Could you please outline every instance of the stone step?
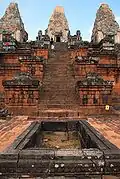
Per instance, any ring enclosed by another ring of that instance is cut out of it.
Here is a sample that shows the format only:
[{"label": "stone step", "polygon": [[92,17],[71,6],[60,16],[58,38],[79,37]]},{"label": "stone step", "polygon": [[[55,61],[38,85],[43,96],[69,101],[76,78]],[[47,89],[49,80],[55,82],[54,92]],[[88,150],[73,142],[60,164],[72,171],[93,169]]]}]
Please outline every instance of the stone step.
[{"label": "stone step", "polygon": [[73,91],[68,91],[64,89],[63,90],[60,88],[48,88],[47,90],[46,88],[43,92],[43,93],[48,95],[49,92],[51,96],[52,95],[57,95],[61,97],[61,95],[68,96],[69,95],[70,97],[70,95],[74,96],[75,95],[75,91],[71,90]]},{"label": "stone step", "polygon": [[72,118],[72,119],[76,118],[74,119],[78,118],[76,119],[83,118],[84,119],[83,115],[81,111],[80,112],[73,110],[65,110],[61,109],[63,110],[55,109],[52,109],[48,110],[42,110],[44,111],[40,110],[39,109],[38,116],[45,117],[49,118],[47,119],[51,118],[55,118],[55,116],[58,120],[62,118],[64,119],[67,118]]},{"label": "stone step", "polygon": [[47,66],[45,70],[47,70],[45,71],[46,73],[48,69],[49,70],[55,70],[62,71],[60,70],[64,71],[69,69],[67,67],[62,65],[57,65],[59,66]]},{"label": "stone step", "polygon": [[[43,90],[46,91],[50,91],[51,90],[55,92],[56,91],[66,91],[68,92],[71,91],[69,92],[73,91],[71,92],[75,91],[75,85],[73,84],[74,85],[67,84],[63,85],[65,84],[58,85],[60,84],[56,85],[54,82],[52,85],[52,83],[48,85],[47,84],[47,88],[44,83],[43,85]],[[69,89],[68,90],[68,88],[69,88]]]},{"label": "stone step", "polygon": [[[77,81],[73,80],[63,78],[65,79],[59,79],[59,82],[56,78],[51,80],[50,79],[46,79],[43,81],[43,85],[47,87],[47,85],[51,85],[51,84],[55,86],[58,85],[60,86],[61,84],[61,86],[66,85],[68,85],[74,87],[75,86]],[[68,80],[71,82],[69,84]],[[62,83],[62,81],[63,81],[63,82]]]},{"label": "stone step", "polygon": [[66,101],[72,101],[76,99],[77,98],[77,94],[76,96],[74,95],[69,95],[68,93],[68,95],[61,93],[59,96],[59,93],[57,94],[58,93],[54,94],[52,93],[48,94],[50,93],[46,93],[44,94],[40,97],[41,101],[42,99],[45,100],[54,101],[52,100],[59,101],[63,101],[61,100]]},{"label": "stone step", "polygon": [[43,95],[40,99],[40,104],[53,104],[57,105],[55,104],[59,105],[57,104],[68,105],[73,105],[78,103],[77,97],[71,96],[73,97],[69,96],[63,96],[63,98],[61,94],[61,96],[51,96],[53,95],[49,96],[46,97],[46,94],[44,97]]},{"label": "stone step", "polygon": [[52,81],[54,80],[58,81],[59,79],[59,81],[63,79],[67,80],[71,80],[71,78],[75,77],[71,74],[70,76],[68,73],[65,73],[63,76],[62,73],[58,73],[56,72],[54,73],[51,74],[51,73],[44,75],[44,80],[48,79]]},{"label": "stone step", "polygon": [[[67,98],[66,100],[62,99],[61,100],[57,99],[53,100],[54,99],[49,100],[48,98],[46,99],[42,99],[40,100],[40,104],[60,104],[64,105],[65,104],[70,105],[68,104],[72,105],[77,104],[77,100],[76,99],[75,104],[74,102],[71,98],[69,99]],[[75,99],[74,98],[74,100],[75,100]]]},{"label": "stone step", "polygon": [[74,93],[70,92],[67,92],[63,91],[65,92],[57,91],[53,91],[50,90],[43,92],[41,96],[41,97],[47,95],[46,98],[49,98],[47,99],[52,98],[50,99],[57,97],[55,98],[59,99],[59,101],[63,99],[70,98],[73,100],[73,96],[75,98],[77,96],[75,92]]},{"label": "stone step", "polygon": [[66,101],[64,102],[68,101],[72,101],[76,99],[77,98],[77,94],[76,96],[71,94],[60,93],[59,95],[59,93],[53,94],[55,93],[50,93],[49,95],[49,92],[44,94],[40,97],[41,101],[42,99],[45,100],[54,101],[52,100],[57,101]]},{"label": "stone step", "polygon": [[40,104],[38,108],[39,111],[44,110],[56,109],[59,110],[57,109],[64,110],[75,110],[73,111],[77,110],[75,111],[79,110],[80,106],[76,104]]},{"label": "stone step", "polygon": [[81,80],[79,79],[81,78],[77,79],[79,78],[75,79],[73,74],[72,73],[68,74],[70,73],[64,74],[64,72],[62,76],[62,72],[58,74],[57,72],[55,73],[53,73],[45,74],[43,80],[44,80],[43,83],[44,81],[49,79],[50,81],[54,81],[55,80],[59,82],[60,81],[63,79],[67,81],[67,80],[71,80],[69,81],[67,82],[70,82]]},{"label": "stone step", "polygon": [[[51,67],[52,68],[49,67],[45,69],[45,73],[43,74],[50,74],[48,73],[52,74],[56,72],[62,73],[62,72],[66,73],[71,72],[70,70],[66,68],[62,68],[62,66],[60,67],[56,68],[58,67],[55,68]],[[51,72],[51,70],[52,70],[52,71]]]},{"label": "stone step", "polygon": [[[61,63],[61,65],[55,66],[52,65],[51,67],[50,65],[45,68],[45,72],[47,72],[47,70],[64,70],[68,70],[67,66],[63,66]],[[50,72],[51,71],[49,71],[49,72]]]},{"label": "stone step", "polygon": [[[62,86],[58,87],[50,86],[52,87],[45,87],[47,88],[43,89],[43,92],[47,94],[48,93],[50,92],[52,94],[62,94],[69,95],[67,94],[74,95],[76,93],[75,89],[70,89],[72,90],[68,91],[69,85],[68,88],[64,87],[66,88],[63,87],[62,89]],[[120,103],[115,103],[118,104]]]},{"label": "stone step", "polygon": [[[55,82],[55,84],[76,84],[77,80],[72,77],[70,78],[71,77],[67,78],[69,77],[64,78],[66,77],[62,78],[62,77],[58,79],[59,78],[54,77],[53,79],[50,75],[49,77],[43,79],[43,84],[46,84],[47,86],[47,83],[50,84]],[[52,78],[52,79],[51,80],[51,78]],[[63,81],[63,79],[64,79],[64,80]]]},{"label": "stone step", "polygon": [[[60,65],[66,66],[71,64],[71,61],[70,60],[65,58],[64,60],[61,56],[62,59],[54,59],[50,60],[50,58],[46,65],[46,67],[49,66],[60,66],[58,65],[62,66]],[[54,62],[54,63],[53,64],[53,62]]]},{"label": "stone step", "polygon": [[[59,73],[63,73],[64,76],[65,74],[70,74],[70,72],[73,72],[73,70],[67,68],[63,68],[62,66],[57,68],[54,68],[53,67],[51,68],[50,67],[45,69],[45,73],[44,73],[46,75],[46,74],[53,74],[59,72]],[[63,72],[65,72],[63,73]],[[64,73],[66,73],[64,74]]]},{"label": "stone step", "polygon": [[[55,79],[58,78],[59,81],[59,78],[61,79],[65,78],[66,80],[68,80],[72,78],[75,77],[71,73],[70,74],[65,72],[63,73],[62,72],[59,73],[57,71],[52,73],[46,73],[46,74],[44,74],[44,79],[50,78],[51,79],[51,81],[53,80],[51,78]],[[63,76],[62,74],[64,74]],[[58,77],[60,77],[58,78]]]},{"label": "stone step", "polygon": [[63,101],[65,103],[69,103],[67,102],[73,103],[74,103],[74,102],[77,98],[77,96],[71,95],[73,96],[69,95],[60,94],[59,96],[59,93],[54,95],[55,94],[51,94],[47,93],[49,94],[44,94],[40,97],[40,101],[44,100],[51,101],[49,102],[53,103],[53,101],[59,101],[57,102]]},{"label": "stone step", "polygon": [[[72,80],[68,79],[64,79],[66,78],[62,79],[58,79],[60,80],[58,82],[57,79],[51,81],[48,79],[44,80],[43,82],[43,86],[47,86],[45,87],[51,86],[51,85],[55,87],[56,86],[69,86],[70,87],[71,85],[71,89],[72,87],[73,89],[76,84],[76,81]],[[71,82],[69,84],[68,80]],[[63,81],[63,82],[62,83],[62,81]]]},{"label": "stone step", "polygon": [[[45,75],[47,73],[51,73],[57,71],[62,72],[60,71],[69,72],[74,71],[70,69],[73,69],[71,68],[65,67],[61,65],[62,66],[54,66],[56,67],[52,66],[49,66],[45,68]],[[53,70],[54,71],[49,71],[49,70]]]},{"label": "stone step", "polygon": [[[53,80],[57,81],[61,81],[63,79],[67,81],[67,80],[71,80],[67,82],[76,81],[78,81],[78,79],[75,79],[73,74],[63,74],[63,76],[61,72],[61,74],[56,73],[52,74],[54,73],[50,73],[45,75],[44,76],[43,81],[44,79],[43,83],[44,81],[49,79],[51,81],[55,81]],[[80,81],[80,78],[79,79]],[[63,80],[63,82],[64,82],[64,81]]]},{"label": "stone step", "polygon": [[49,70],[54,70],[53,73],[55,70],[62,71],[66,71],[64,70],[69,71],[73,68],[68,68],[68,66],[59,65],[57,66],[47,66],[45,69],[45,73],[48,73],[49,72],[49,73],[53,71],[48,71]]},{"label": "stone step", "polygon": [[[57,68],[53,68],[51,69],[51,68],[45,69],[45,73],[44,74],[47,75],[47,74],[53,74],[59,72],[60,74],[63,73],[64,76],[65,74],[71,74],[71,72],[73,72],[73,70],[70,69],[67,69],[67,68],[62,68],[62,66]],[[64,73],[66,73],[64,74]],[[63,73],[64,72],[64,73]]]},{"label": "stone step", "polygon": [[[47,82],[43,84],[43,88],[48,89],[52,88],[56,89],[59,88],[61,90],[65,90],[70,91],[74,89],[75,89],[75,84],[73,83],[69,84],[65,83],[64,84],[58,83],[56,84],[55,82],[51,83]],[[69,86],[69,90],[68,88]]]},{"label": "stone step", "polygon": [[61,88],[49,88],[47,89],[46,89],[42,92],[48,95],[49,92],[51,96],[52,95],[57,95],[61,97],[61,95],[68,96],[69,95],[70,97],[70,95],[74,96],[75,95],[75,91],[71,90],[73,91],[68,91],[64,89],[63,91]]},{"label": "stone step", "polygon": [[57,95],[55,94],[59,95],[63,95],[68,96],[69,95],[70,97],[70,95],[74,96],[76,94],[75,91],[76,90],[72,90],[70,91],[66,89],[56,88],[45,88],[47,89],[43,89],[43,93],[47,94],[50,93],[50,95]]},{"label": "stone step", "polygon": [[[69,68],[68,70],[68,68],[64,68],[61,66],[62,67],[59,66],[58,68],[56,67],[57,68],[49,67],[45,69],[45,73],[43,74],[50,74],[48,73],[52,74],[50,73],[60,72],[60,73],[64,72],[65,73],[72,72],[74,71]],[[52,71],[51,72],[51,70],[52,70]]]},{"label": "stone step", "polygon": [[[52,85],[50,84],[59,85],[63,85],[61,86],[66,85],[72,86],[70,85],[75,85],[77,81],[73,79],[74,80],[66,79],[64,77],[64,81],[62,82],[61,80],[63,79],[59,79],[59,81],[55,78],[56,79],[51,81],[50,79],[47,79],[43,81],[43,85]],[[68,80],[69,80],[69,81],[68,82]]]},{"label": "stone step", "polygon": [[[60,73],[61,74],[62,73],[64,75],[70,74],[70,72],[73,72],[71,70],[67,69],[62,69],[62,66],[61,68],[57,68],[59,69],[55,68],[50,69],[50,68],[45,70],[47,71],[44,73],[45,75],[50,74],[56,74]],[[52,70],[52,71],[51,72],[51,70]]]},{"label": "stone step", "polygon": [[[48,73],[52,73],[57,71],[60,72],[71,72],[71,69],[69,68],[65,68],[61,66],[63,65],[56,67],[47,67],[45,70],[45,74]],[[53,70],[54,71],[49,71],[49,70]]]},{"label": "stone step", "polygon": [[49,62],[45,67],[46,69],[51,68],[59,68],[60,67],[67,68],[72,65],[70,64],[72,63],[68,63],[67,61],[67,63],[63,61],[61,64],[61,62],[57,63]]},{"label": "stone step", "polygon": [[[43,90],[46,91],[50,91],[50,90],[55,91],[62,90],[60,91],[65,91],[66,89],[67,93],[69,91],[75,91],[75,85],[73,84],[74,85],[66,84],[57,84],[57,85],[54,83],[50,83],[52,84],[47,85],[47,88],[45,84],[43,84]],[[69,88],[69,89],[68,90],[68,88]]]}]

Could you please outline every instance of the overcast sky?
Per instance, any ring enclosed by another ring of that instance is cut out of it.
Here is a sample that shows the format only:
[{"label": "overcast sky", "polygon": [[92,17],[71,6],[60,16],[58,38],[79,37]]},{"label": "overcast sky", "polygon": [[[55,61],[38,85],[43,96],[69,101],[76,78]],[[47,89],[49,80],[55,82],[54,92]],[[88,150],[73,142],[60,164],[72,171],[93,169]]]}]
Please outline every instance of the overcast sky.
[{"label": "overcast sky", "polygon": [[[71,33],[73,34],[76,33],[76,30],[80,30],[84,41],[85,40],[90,40],[90,35],[95,18],[97,9],[98,9],[101,3],[107,3],[113,11],[116,17],[116,19],[120,24],[120,0],[103,0],[105,1],[97,0],[17,0],[14,2],[18,2],[19,8],[26,30],[27,31],[29,35],[29,39],[34,40],[36,39],[37,33],[40,29],[44,31],[47,27],[49,19],[54,9],[57,5],[63,6],[65,10],[66,17],[67,17]],[[12,0],[0,0],[0,17],[2,17],[5,11],[5,10],[11,1]]]}]

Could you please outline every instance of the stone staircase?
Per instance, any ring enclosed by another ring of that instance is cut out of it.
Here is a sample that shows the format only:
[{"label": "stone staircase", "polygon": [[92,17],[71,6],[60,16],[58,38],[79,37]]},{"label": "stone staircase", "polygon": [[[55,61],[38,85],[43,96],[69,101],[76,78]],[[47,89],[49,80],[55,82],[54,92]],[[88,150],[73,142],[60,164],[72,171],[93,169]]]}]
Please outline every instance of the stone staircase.
[{"label": "stone staircase", "polygon": [[61,52],[67,52],[68,48],[68,44],[63,42],[56,42],[54,43],[55,47],[55,49],[58,53],[58,51]]},{"label": "stone staircase", "polygon": [[77,111],[79,106],[77,101],[77,97],[75,91],[75,85],[76,81],[75,80],[71,63],[67,50],[66,44],[64,45],[61,43],[57,43],[56,46],[55,55],[53,58],[49,58],[48,62],[46,66],[44,78],[43,83],[43,92],[40,99],[39,108],[39,115],[41,115],[46,112],[49,113],[59,114],[61,117],[62,113],[64,116],[68,116],[68,112],[71,116],[71,113],[75,112],[75,110]]}]

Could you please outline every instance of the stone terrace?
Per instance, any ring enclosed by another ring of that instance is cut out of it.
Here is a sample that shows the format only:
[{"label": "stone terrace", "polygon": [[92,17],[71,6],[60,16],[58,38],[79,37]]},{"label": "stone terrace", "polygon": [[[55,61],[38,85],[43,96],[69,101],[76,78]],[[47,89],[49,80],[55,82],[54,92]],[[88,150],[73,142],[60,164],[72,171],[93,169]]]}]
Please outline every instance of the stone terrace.
[{"label": "stone terrace", "polygon": [[[50,52],[50,57],[46,65],[44,78],[43,81],[43,89],[40,100],[38,112],[37,116],[52,117],[50,116],[67,117],[82,117],[90,113],[94,110],[95,113],[100,112],[101,112],[100,109],[95,109],[97,108],[93,106],[92,110],[88,106],[87,108],[83,107],[80,107],[79,98],[78,100],[78,95],[75,90],[75,87],[77,79],[75,78],[74,71],[72,64],[73,63],[68,52],[66,47],[65,44],[59,43],[60,44],[55,44],[56,47],[54,52]],[[105,113],[105,110],[102,109],[102,113]]]},{"label": "stone terrace", "polygon": [[25,116],[17,116],[19,117],[14,117],[9,121],[5,121],[0,123],[0,151],[2,151],[6,149],[22,132],[31,124],[31,121],[27,121],[27,118],[29,117]]},{"label": "stone terrace", "polygon": [[110,116],[98,116],[88,117],[88,121],[90,124],[91,125],[99,132],[107,139],[110,141],[119,148],[120,148],[120,119],[119,121],[120,117],[119,115],[114,116],[116,115],[112,115]]}]

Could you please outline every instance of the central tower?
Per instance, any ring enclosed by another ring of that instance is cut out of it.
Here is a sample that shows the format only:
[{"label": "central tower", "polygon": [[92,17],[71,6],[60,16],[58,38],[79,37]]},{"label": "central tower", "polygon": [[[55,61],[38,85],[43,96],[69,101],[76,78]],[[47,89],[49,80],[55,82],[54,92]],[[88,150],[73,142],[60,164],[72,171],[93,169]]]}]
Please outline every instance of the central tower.
[{"label": "central tower", "polygon": [[56,42],[66,42],[68,41],[68,37],[69,29],[68,22],[64,12],[64,8],[60,6],[57,6],[53,12],[53,13],[49,21],[48,27],[46,33],[47,31],[47,35]]}]

